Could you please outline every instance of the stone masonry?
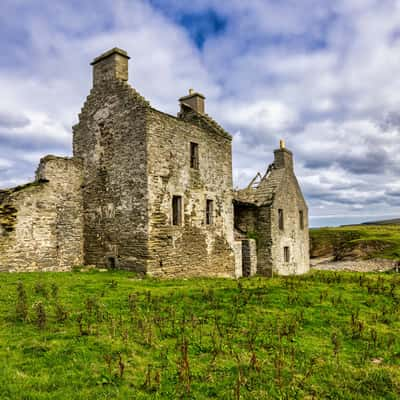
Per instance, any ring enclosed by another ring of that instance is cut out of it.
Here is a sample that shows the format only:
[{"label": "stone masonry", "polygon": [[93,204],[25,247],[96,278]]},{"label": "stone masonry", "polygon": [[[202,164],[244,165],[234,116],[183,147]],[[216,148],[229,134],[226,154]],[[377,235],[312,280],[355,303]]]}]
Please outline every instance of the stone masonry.
[{"label": "stone masonry", "polygon": [[268,168],[264,176],[252,181],[248,187],[235,193],[235,223],[236,235],[238,239],[248,236],[255,238],[257,246],[257,274],[271,276],[275,274],[286,275],[306,273],[309,269],[309,252],[308,209],[293,169],[293,157],[291,152],[284,147],[285,143],[281,142],[281,147],[275,151],[275,160]]},{"label": "stone masonry", "polygon": [[[275,162],[257,188],[251,187],[235,193],[232,186],[232,137],[205,113],[205,96],[192,91],[180,99],[180,110],[177,117],[156,110],[128,84],[128,54],[121,49],[112,49],[93,60],[93,86],[79,115],[79,123],[73,127],[73,159],[48,156],[42,159],[34,182],[17,188],[0,191],[0,270],[17,271],[44,270],[66,270],[74,265],[85,264],[124,269],[161,277],[219,276],[223,277],[298,273],[308,271],[308,238],[307,209],[293,171],[291,153],[284,148],[275,152]],[[284,209],[285,229],[277,228],[277,209]],[[298,214],[301,209],[303,221],[300,228]]]},{"label": "stone masonry", "polygon": [[38,270],[55,271],[69,270],[71,266],[82,264],[83,260],[83,230],[81,184],[81,165],[79,160],[51,156],[47,156],[41,160],[36,176],[35,182],[7,190],[0,191],[0,271],[34,271]]}]

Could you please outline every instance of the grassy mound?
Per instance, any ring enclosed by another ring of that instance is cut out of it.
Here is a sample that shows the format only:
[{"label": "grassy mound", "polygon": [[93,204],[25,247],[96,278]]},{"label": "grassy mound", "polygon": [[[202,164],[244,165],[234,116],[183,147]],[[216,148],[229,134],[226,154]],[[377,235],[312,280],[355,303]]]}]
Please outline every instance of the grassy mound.
[{"label": "grassy mound", "polygon": [[400,230],[398,225],[383,225],[379,226],[367,225],[358,225],[333,228],[316,228],[310,230],[310,247],[311,257],[333,256],[337,260],[348,259],[377,258],[400,259]]},{"label": "grassy mound", "polygon": [[323,399],[397,399],[400,395],[400,282],[399,275],[316,272],[302,277],[264,279],[256,278],[239,280],[209,279],[160,281],[153,279],[135,280],[132,274],[119,272],[112,273],[88,272],[84,273],[1,274],[0,307],[0,377],[1,399],[218,399]]}]

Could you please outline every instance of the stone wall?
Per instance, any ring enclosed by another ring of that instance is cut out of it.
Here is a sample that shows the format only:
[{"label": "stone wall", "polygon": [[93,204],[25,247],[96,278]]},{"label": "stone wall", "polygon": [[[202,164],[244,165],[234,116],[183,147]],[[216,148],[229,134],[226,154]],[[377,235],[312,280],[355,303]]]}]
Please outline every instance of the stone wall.
[{"label": "stone wall", "polygon": [[[147,184],[146,121],[148,104],[135,90],[122,80],[103,80],[97,77],[98,81],[88,97],[79,117],[79,124],[74,127],[73,155],[83,160],[84,183],[83,181],[85,263],[100,266],[117,267],[137,271],[145,271],[147,260],[148,215],[147,208],[148,189]],[[97,63],[94,67],[101,68]]]},{"label": "stone wall", "polygon": [[257,254],[258,258],[257,269],[257,273],[264,276],[271,276],[272,274],[273,263],[272,254],[271,250],[273,242],[271,227],[271,208],[268,206],[261,206],[258,211],[257,228]]},{"label": "stone wall", "polygon": [[83,232],[81,187],[81,165],[78,160],[51,156],[47,156],[40,162],[35,182],[11,189],[0,191],[0,271],[35,271],[39,270],[54,271],[68,270],[71,266],[83,264]]},{"label": "stone wall", "polygon": [[[272,234],[271,259],[273,260],[272,273],[283,275],[300,274],[308,272],[310,267],[309,258],[309,239],[308,210],[301,194],[297,180],[292,171],[288,169],[281,184],[281,189],[276,192],[271,211],[271,230]],[[284,230],[279,229],[278,209],[282,209],[284,213]],[[285,262],[284,257],[284,247],[289,247],[290,262]],[[301,230],[299,210],[303,210],[304,226]]]},{"label": "stone wall", "polygon": [[[212,129],[205,129],[202,124],[192,123],[151,109],[148,120],[148,150],[149,224],[149,257],[148,272],[157,276],[234,276],[235,264],[233,249],[232,165],[231,152],[231,137]],[[172,198],[175,194],[183,197],[183,218],[182,225],[172,226]],[[190,142],[198,143],[199,157],[199,169],[190,168]],[[206,199],[212,200],[214,205],[213,225],[206,225]],[[201,121],[204,125],[207,120]]]},{"label": "stone wall", "polygon": [[243,274],[242,245],[242,241],[240,240],[235,240],[233,247],[235,259],[235,277],[241,277]]},{"label": "stone wall", "polygon": [[255,239],[243,239],[242,242],[242,276],[248,277],[253,276],[257,273],[257,261],[258,263],[257,254],[257,247]]}]

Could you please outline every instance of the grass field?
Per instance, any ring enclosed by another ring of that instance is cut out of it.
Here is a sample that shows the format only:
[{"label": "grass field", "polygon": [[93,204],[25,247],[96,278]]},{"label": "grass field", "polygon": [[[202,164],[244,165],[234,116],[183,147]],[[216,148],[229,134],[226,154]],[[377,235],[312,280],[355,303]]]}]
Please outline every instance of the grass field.
[{"label": "grass field", "polygon": [[132,274],[121,272],[74,272],[62,273],[0,274],[0,399],[7,399],[306,399],[400,399],[400,276],[395,274],[370,274],[314,272],[302,277],[264,279],[255,277],[241,280],[209,279],[175,280],[136,279]]},{"label": "grass field", "polygon": [[338,259],[347,255],[352,255],[356,258],[386,258],[400,260],[400,225],[357,225],[351,226],[324,228],[316,228],[310,229],[311,247],[311,256],[333,255]]}]

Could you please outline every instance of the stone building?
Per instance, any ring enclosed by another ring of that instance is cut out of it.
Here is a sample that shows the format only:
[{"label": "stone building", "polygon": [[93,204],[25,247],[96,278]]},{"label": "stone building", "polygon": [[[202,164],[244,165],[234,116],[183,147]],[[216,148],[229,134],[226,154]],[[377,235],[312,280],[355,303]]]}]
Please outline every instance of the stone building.
[{"label": "stone building", "polygon": [[258,173],[246,189],[235,191],[234,202],[235,214],[234,219],[236,238],[242,240],[242,248],[247,257],[243,256],[242,268],[246,276],[255,273],[270,276],[274,274],[284,275],[304,273],[309,270],[309,248],[308,209],[294,172],[292,153],[285,148],[283,141],[281,141],[280,148],[274,151],[274,161],[268,168],[263,177]]},{"label": "stone building", "polygon": [[[79,115],[79,123],[73,127],[73,158],[47,156],[41,160],[34,182],[16,188],[0,191],[0,270],[16,271],[37,270],[66,270],[75,265],[86,264],[126,269],[165,277],[188,276],[242,276],[256,273],[270,275],[274,272],[282,274],[301,273],[308,271],[308,239],[307,208],[294,174],[291,152],[283,148],[275,151],[275,161],[258,185],[236,192],[232,189],[232,137],[205,113],[205,97],[192,91],[180,99],[180,110],[177,117],[156,110],[128,84],[128,54],[121,49],[112,49],[93,61],[93,86]],[[285,224],[281,228],[277,218]]]}]

